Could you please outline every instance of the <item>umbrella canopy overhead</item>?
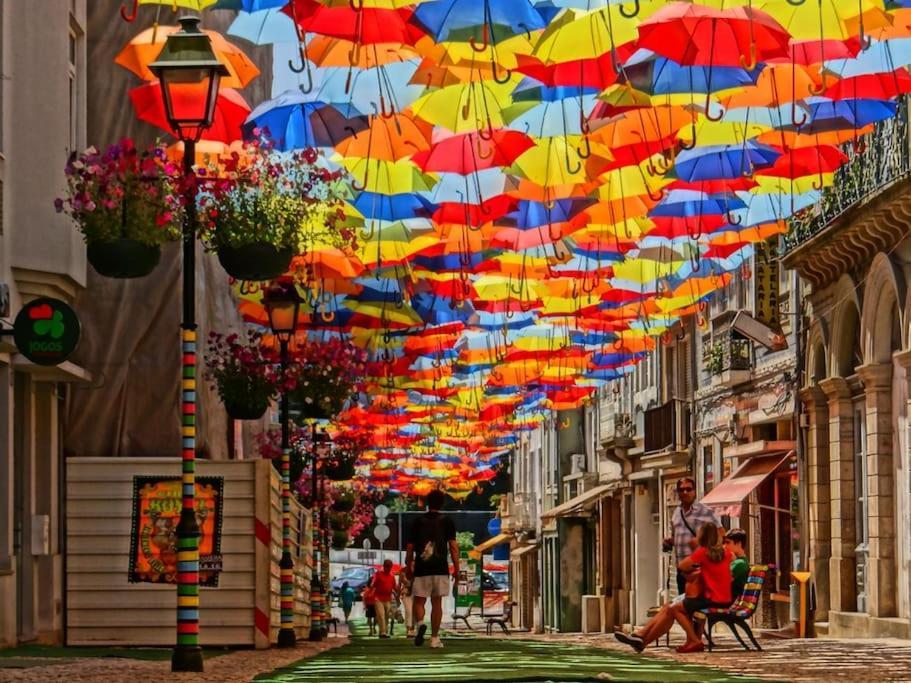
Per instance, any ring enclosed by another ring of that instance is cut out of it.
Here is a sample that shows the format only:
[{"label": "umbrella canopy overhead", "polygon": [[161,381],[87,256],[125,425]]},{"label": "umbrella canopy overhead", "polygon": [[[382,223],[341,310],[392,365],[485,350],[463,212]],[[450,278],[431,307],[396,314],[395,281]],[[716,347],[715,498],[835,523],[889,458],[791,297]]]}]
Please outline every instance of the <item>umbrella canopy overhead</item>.
[{"label": "umbrella canopy overhead", "polygon": [[[207,136],[226,144],[267,131],[281,150],[321,147],[331,167],[346,170],[351,182],[346,224],[359,233],[356,249],[319,245],[294,259],[292,274],[307,305],[299,336],[315,340],[344,336],[365,349],[369,357],[365,390],[336,420],[342,432],[371,436],[357,471],[369,485],[417,495],[439,485],[458,498],[490,478],[519,433],[539,425],[552,411],[576,409],[595,398],[600,388],[624,376],[686,316],[699,316],[707,301],[752,256],[754,244],[779,238],[793,214],[815,206],[845,164],[863,149],[863,136],[895,117],[901,98],[911,90],[911,14],[898,3],[864,0],[725,2],[576,0],[237,0],[232,44],[213,34],[213,48],[231,72],[219,96],[217,123]],[[256,75],[242,42],[272,46],[272,97],[250,111],[236,90]],[[117,59],[141,78],[169,28],[158,25],[139,34]],[[139,117],[167,131],[155,83],[130,93]],[[265,325],[261,292],[237,286],[241,311],[251,324]]]}]

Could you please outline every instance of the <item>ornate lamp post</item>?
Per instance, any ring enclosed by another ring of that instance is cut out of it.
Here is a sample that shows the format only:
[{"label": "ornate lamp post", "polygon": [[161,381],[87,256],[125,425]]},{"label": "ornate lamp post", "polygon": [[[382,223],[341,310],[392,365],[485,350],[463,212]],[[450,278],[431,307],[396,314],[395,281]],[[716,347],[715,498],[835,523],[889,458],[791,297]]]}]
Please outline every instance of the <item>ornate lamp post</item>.
[{"label": "ornate lamp post", "polygon": [[195,144],[214,120],[220,78],[228,74],[226,67],[217,59],[208,36],[198,30],[198,17],[187,16],[179,20],[183,29],[169,36],[159,58],[148,66],[159,80],[167,118],[175,134],[184,144],[183,170],[186,178],[186,205],[183,224],[182,343],[182,502],[180,519],[177,529],[178,570],[177,577],[177,641],[172,658],[172,671],[203,672],[203,661],[199,641],[199,528],[195,515],[196,383],[195,262],[195,243],[197,224],[195,183],[189,182],[195,161]]},{"label": "ornate lamp post", "polygon": [[[280,562],[281,592],[281,626],[278,636],[278,647],[293,647],[297,641],[294,626],[294,565],[291,554],[290,521],[291,517],[290,508],[291,491],[290,486],[290,432],[287,391],[283,385],[280,401],[282,500],[282,554]],[[273,287],[267,291],[263,301],[268,314],[270,326],[280,345],[280,357],[282,378],[284,378],[288,360],[288,347],[297,327],[301,300],[293,286],[286,287]]]}]

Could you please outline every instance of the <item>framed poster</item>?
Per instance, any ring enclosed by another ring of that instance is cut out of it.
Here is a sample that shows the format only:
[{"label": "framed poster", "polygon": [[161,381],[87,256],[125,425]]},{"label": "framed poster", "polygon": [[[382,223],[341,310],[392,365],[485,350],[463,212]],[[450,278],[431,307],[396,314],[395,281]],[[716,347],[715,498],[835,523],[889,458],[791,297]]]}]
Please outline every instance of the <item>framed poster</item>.
[{"label": "framed poster", "polygon": [[[134,476],[133,485],[131,541],[129,568],[129,579],[131,583],[143,582],[177,584],[177,528],[181,511],[181,478],[174,476]],[[197,523],[201,533],[199,546],[200,560],[199,585],[212,587],[217,586],[221,563],[220,549],[223,493],[223,477],[196,477],[195,491]]]},{"label": "framed poster", "polygon": [[460,556],[460,570],[459,575],[456,579],[456,592],[455,601],[456,607],[467,607],[471,605],[482,608],[481,587],[481,565],[480,561],[470,557],[466,551],[461,551]]}]

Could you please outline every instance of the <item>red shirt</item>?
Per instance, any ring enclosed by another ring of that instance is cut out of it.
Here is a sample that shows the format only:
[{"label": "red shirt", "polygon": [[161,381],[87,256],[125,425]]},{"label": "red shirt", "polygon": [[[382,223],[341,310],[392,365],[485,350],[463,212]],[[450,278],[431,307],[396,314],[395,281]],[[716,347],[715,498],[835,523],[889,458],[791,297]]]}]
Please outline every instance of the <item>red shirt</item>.
[{"label": "red shirt", "polygon": [[395,585],[395,577],[391,572],[387,574],[383,570],[374,575],[373,584],[376,600],[380,602],[387,602],[391,601],[392,595]]},{"label": "red shirt", "polygon": [[720,562],[711,561],[705,548],[700,546],[692,554],[689,559],[693,562],[699,564],[704,587],[704,597],[713,602],[728,605],[732,602],[730,565],[734,558],[733,554],[725,549],[724,556]]}]

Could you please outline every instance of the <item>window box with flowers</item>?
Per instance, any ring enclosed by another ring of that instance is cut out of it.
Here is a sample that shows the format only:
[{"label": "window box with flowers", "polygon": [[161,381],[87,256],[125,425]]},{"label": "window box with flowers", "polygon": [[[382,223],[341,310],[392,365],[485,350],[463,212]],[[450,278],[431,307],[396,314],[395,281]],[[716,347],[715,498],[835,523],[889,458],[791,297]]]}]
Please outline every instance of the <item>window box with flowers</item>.
[{"label": "window box with flowers", "polygon": [[200,171],[200,216],[203,242],[217,253],[220,262],[229,275],[240,280],[271,280],[288,271],[293,255],[306,253],[315,244],[342,247],[352,242],[355,234],[346,227],[337,228],[345,217],[343,209],[343,185],[340,172],[328,170],[318,163],[320,156],[316,150],[308,149],[285,153],[277,152],[267,140],[258,139],[247,143],[241,153],[236,152],[222,159],[219,167]]},{"label": "window box with flowers", "polygon": [[243,338],[238,333],[226,336],[214,332],[209,334],[209,348],[205,358],[210,382],[214,385],[230,417],[241,420],[254,420],[262,417],[277,394],[278,378],[274,369],[274,359],[269,356],[261,343],[261,335],[249,330]]},{"label": "window box with flowers", "polygon": [[80,154],[72,154],[65,169],[67,184],[66,196],[55,201],[57,211],[72,216],[87,243],[87,259],[99,275],[115,278],[133,278],[147,276],[159,264],[161,244],[179,239],[182,210],[179,188],[181,175],[177,166],[168,160],[165,146],[158,144],[140,152],[131,139],[125,139],[101,152],[92,147]]}]

